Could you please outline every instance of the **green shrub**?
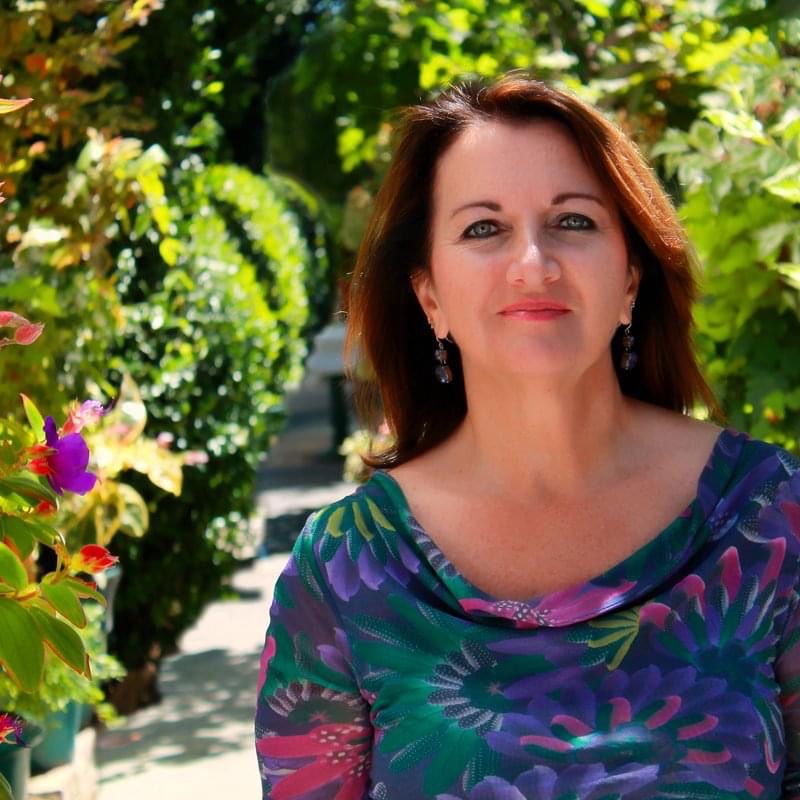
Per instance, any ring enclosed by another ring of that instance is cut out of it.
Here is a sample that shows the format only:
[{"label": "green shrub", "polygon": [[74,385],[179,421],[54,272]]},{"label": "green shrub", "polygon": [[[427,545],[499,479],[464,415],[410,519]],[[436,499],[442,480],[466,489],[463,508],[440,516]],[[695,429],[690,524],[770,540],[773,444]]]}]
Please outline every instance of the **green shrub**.
[{"label": "green shrub", "polygon": [[196,619],[206,602],[218,596],[241,548],[248,542],[257,464],[284,420],[282,398],[285,387],[300,379],[310,318],[308,283],[316,284],[324,262],[309,249],[296,217],[268,180],[239,167],[217,165],[201,171],[179,191],[186,216],[178,226],[176,264],[165,270],[159,260],[133,259],[126,283],[143,299],[129,305],[126,333],[114,360],[128,369],[141,388],[149,416],[149,433],[171,433],[178,449],[206,450],[209,462],[185,473],[182,495],[177,499],[136,484],[151,503],[151,523],[148,535],[139,541],[127,540],[115,549],[132,580],[123,579],[115,606],[115,650],[130,668],[173,648],[179,635]]},{"label": "green shrub", "polygon": [[702,95],[700,117],[687,131],[670,130],[655,150],[682,187],[681,215],[703,264],[704,298],[694,309],[701,345],[710,375],[734,426],[793,450],[800,449],[800,363],[797,358],[797,343],[800,339],[800,111],[797,104],[800,87],[800,59],[786,57],[762,32],[739,35],[740,46],[735,63],[719,60],[706,75],[719,89]]}]

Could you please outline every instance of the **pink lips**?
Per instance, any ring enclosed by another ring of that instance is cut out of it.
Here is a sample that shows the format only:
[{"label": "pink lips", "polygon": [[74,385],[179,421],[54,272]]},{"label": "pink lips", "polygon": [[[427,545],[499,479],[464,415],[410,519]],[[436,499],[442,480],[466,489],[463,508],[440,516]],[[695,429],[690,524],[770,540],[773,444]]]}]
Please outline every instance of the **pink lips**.
[{"label": "pink lips", "polygon": [[545,300],[535,301],[531,300],[517,303],[507,306],[500,311],[501,315],[506,317],[523,320],[540,321],[550,320],[558,318],[569,312],[568,308],[562,304],[556,301]]}]

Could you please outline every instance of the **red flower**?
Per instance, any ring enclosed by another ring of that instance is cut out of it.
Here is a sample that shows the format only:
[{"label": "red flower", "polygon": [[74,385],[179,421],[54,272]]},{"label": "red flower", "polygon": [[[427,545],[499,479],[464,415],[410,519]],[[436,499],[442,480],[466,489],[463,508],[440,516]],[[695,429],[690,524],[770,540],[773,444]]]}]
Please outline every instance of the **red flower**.
[{"label": "red flower", "polygon": [[14,744],[26,746],[22,736],[23,726],[23,722],[21,718],[15,715],[7,713],[0,713],[0,744],[7,743],[11,744],[8,737],[13,734],[14,738]]},{"label": "red flower", "polygon": [[99,545],[91,544],[83,546],[78,554],[72,558],[70,565],[72,571],[81,572],[97,573],[105,570],[117,563],[119,559],[110,553],[106,548]]},{"label": "red flower", "polygon": [[273,800],[289,800],[325,786],[335,780],[344,779],[333,800],[359,800],[363,795],[364,782],[370,763],[371,734],[368,726],[344,723],[321,724],[304,735],[266,737],[257,741],[256,748],[262,756],[282,758],[305,758],[316,755],[315,760],[279,780],[272,792]]},{"label": "red flower", "polygon": [[48,516],[53,514],[56,510],[56,506],[49,501],[45,500],[40,502],[36,507],[35,510],[36,513],[44,516]]}]

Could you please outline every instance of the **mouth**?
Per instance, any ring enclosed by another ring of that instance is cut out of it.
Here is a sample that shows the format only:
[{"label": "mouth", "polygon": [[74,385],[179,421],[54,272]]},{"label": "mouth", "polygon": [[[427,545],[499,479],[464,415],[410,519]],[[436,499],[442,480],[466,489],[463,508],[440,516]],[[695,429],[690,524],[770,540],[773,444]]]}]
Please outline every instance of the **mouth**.
[{"label": "mouth", "polygon": [[567,314],[571,310],[562,304],[555,301],[528,301],[510,305],[504,308],[500,311],[500,315],[508,318],[528,320],[544,320],[555,319]]}]

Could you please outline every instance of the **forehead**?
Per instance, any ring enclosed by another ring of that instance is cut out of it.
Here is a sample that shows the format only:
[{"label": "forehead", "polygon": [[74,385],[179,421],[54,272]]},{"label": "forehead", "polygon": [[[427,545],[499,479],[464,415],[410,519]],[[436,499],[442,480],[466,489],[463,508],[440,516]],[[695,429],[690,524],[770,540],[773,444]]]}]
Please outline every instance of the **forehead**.
[{"label": "forehead", "polygon": [[524,196],[547,197],[547,201],[558,193],[568,191],[591,191],[607,198],[601,182],[585,160],[572,134],[566,126],[554,120],[537,120],[517,123],[486,121],[471,126],[461,133],[439,159],[434,176],[434,196],[437,209],[451,202],[461,201],[467,196],[491,197],[502,203],[503,197]]}]

